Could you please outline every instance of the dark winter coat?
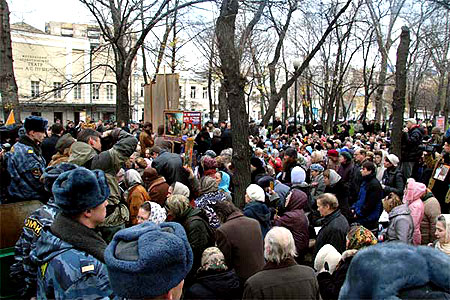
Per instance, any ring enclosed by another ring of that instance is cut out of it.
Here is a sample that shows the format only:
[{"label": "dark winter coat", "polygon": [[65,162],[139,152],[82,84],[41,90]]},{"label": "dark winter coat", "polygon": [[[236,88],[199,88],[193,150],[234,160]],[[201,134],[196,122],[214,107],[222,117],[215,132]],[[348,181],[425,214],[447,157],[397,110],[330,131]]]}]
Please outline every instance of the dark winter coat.
[{"label": "dark winter coat", "polygon": [[378,220],[382,212],[382,201],[383,191],[380,182],[375,178],[375,173],[371,173],[363,178],[359,193],[357,202],[354,204],[353,208],[355,211],[358,223],[370,230],[378,228]]},{"label": "dark winter coat", "polygon": [[207,150],[211,149],[211,138],[209,132],[205,129],[204,129],[196,136],[195,141],[196,144],[194,148],[197,150],[198,154],[203,155]]},{"label": "dark winter coat", "polygon": [[348,192],[348,198],[349,206],[356,202],[358,198],[359,190],[362,180],[362,175],[361,177],[360,169],[357,165],[352,162],[348,163],[350,164],[344,165],[342,163],[338,170],[338,174],[341,176],[341,180],[345,185],[346,189]]},{"label": "dark winter coat", "polygon": [[287,259],[278,264],[269,262],[265,265],[263,270],[257,273],[246,281],[244,289],[243,299],[320,299],[319,288],[313,269],[307,266],[301,265],[297,265],[294,259]]},{"label": "dark winter coat", "polygon": [[401,198],[403,197],[403,193],[405,185],[405,182],[403,174],[399,167],[391,167],[387,169],[384,172],[382,180],[382,183],[384,186],[383,190],[385,198],[387,196],[392,192],[396,194]]},{"label": "dark winter coat", "polygon": [[314,256],[316,256],[319,250],[326,244],[331,244],[339,253],[343,253],[346,248],[346,236],[349,229],[349,225],[347,220],[341,213],[339,209],[329,215],[325,216],[321,221],[322,227],[319,232],[316,239],[315,249]]},{"label": "dark winter coat", "polygon": [[230,269],[234,269],[237,275],[243,283],[251,276],[263,268],[264,264],[263,243],[261,231],[259,223],[255,220],[244,216],[241,212],[233,212],[227,219],[216,231],[216,236],[217,246],[224,255],[226,264]]},{"label": "dark winter coat", "polygon": [[422,155],[422,151],[419,147],[422,143],[424,133],[424,129],[418,125],[414,125],[408,132],[403,132],[402,136],[401,151],[402,162],[417,162]]},{"label": "dark winter coat", "polygon": [[269,209],[265,203],[257,201],[253,201],[251,202],[246,204],[243,210],[244,215],[250,218],[254,219],[258,221],[260,225],[262,234],[262,238],[264,239],[266,234],[270,230],[271,226],[270,221],[271,213]]},{"label": "dark winter coat", "polygon": [[338,201],[340,212],[348,219],[346,220],[350,220],[351,216],[350,208],[348,200],[348,190],[347,190],[345,185],[342,181],[342,179],[335,184],[333,185],[326,186],[325,191],[325,193],[331,193],[335,195]]},{"label": "dark winter coat", "polygon": [[295,242],[297,253],[300,255],[306,251],[309,245],[308,220],[304,212],[304,208],[306,207],[307,203],[307,195],[303,192],[297,189],[291,191],[292,194],[289,202],[285,209],[284,213],[278,218],[274,220],[274,226],[281,226],[289,229],[293,236]]},{"label": "dark winter coat", "polygon": [[236,274],[233,270],[228,271],[216,272],[202,272],[197,274],[194,284],[187,290],[184,296],[184,299],[241,299],[241,288],[238,276]]},{"label": "dark winter coat", "polygon": [[42,154],[42,155],[46,161],[47,166],[51,160],[53,155],[57,152],[56,148],[56,144],[61,136],[55,134],[51,136],[44,139],[41,146]]},{"label": "dark winter coat", "polygon": [[224,148],[224,146],[221,137],[215,136],[214,136],[211,141],[211,150],[212,150],[217,154],[215,155],[220,155],[220,154]]},{"label": "dark winter coat", "polygon": [[166,151],[162,151],[157,158],[152,161],[152,167],[156,169],[159,175],[164,177],[169,186],[175,182],[180,182],[189,187],[188,179],[184,170],[182,166],[182,162],[181,157],[177,154],[171,153]]},{"label": "dark winter coat", "polygon": [[201,258],[203,253],[205,249],[209,247],[214,246],[214,241],[210,235],[210,229],[208,229],[208,219],[205,213],[201,209],[189,207],[181,216],[177,216],[173,221],[180,223],[184,227],[189,242],[192,249],[194,258],[193,263],[192,269],[188,275],[188,281],[191,281],[194,277],[197,270],[201,264]]},{"label": "dark winter coat", "polygon": [[355,252],[354,250],[350,250],[343,253],[341,260],[333,273],[331,274],[328,272],[322,272],[317,275],[318,282],[321,296],[323,300],[334,299],[338,299],[340,290],[345,280],[348,269],[354,256]]},{"label": "dark winter coat", "polygon": [[389,215],[389,226],[387,229],[385,239],[387,241],[400,241],[409,244],[413,244],[413,235],[414,229],[413,220],[409,209],[407,204],[403,204],[393,208]]}]

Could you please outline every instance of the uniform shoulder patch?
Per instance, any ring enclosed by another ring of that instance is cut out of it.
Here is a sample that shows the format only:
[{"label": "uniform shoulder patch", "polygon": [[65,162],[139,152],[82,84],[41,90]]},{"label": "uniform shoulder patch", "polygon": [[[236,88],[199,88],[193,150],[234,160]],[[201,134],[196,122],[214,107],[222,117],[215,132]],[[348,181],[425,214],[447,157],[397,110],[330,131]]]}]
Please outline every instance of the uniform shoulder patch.
[{"label": "uniform shoulder patch", "polygon": [[27,153],[32,154],[34,153],[32,149],[28,149]]},{"label": "uniform shoulder patch", "polygon": [[95,270],[94,269],[94,265],[92,264],[90,265],[84,266],[81,268],[81,272],[83,273],[91,271]]},{"label": "uniform shoulder patch", "polygon": [[25,223],[24,227],[32,231],[34,235],[38,236],[39,237],[43,228],[43,226],[41,222],[38,220],[30,217],[25,220]]}]

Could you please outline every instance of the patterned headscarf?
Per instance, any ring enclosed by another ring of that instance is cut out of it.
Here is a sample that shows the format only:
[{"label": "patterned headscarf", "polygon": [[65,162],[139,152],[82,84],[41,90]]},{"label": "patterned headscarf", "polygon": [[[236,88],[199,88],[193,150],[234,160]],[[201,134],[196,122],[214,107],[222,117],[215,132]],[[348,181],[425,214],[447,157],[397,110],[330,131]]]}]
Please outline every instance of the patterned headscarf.
[{"label": "patterned headscarf", "polygon": [[151,213],[149,219],[149,221],[151,221],[157,224],[160,224],[165,221],[167,217],[166,212],[166,210],[158,204],[159,203],[149,201],[149,202],[151,206]]},{"label": "patterned headscarf", "polygon": [[223,254],[218,247],[210,247],[204,250],[201,260],[201,266],[198,270],[198,272],[214,270],[215,271],[224,271],[228,270],[228,268],[225,263],[225,259]]},{"label": "patterned headscarf", "polygon": [[377,239],[371,231],[362,226],[358,225],[357,226],[353,226],[350,230],[347,235],[348,244],[347,246],[347,250],[353,249],[358,250],[363,248],[369,246],[377,244]]},{"label": "patterned headscarf", "polygon": [[444,224],[446,228],[445,243],[440,243],[439,241],[437,242],[435,247],[448,255],[450,255],[450,214],[442,214],[438,216],[438,218],[443,217],[445,218]]}]

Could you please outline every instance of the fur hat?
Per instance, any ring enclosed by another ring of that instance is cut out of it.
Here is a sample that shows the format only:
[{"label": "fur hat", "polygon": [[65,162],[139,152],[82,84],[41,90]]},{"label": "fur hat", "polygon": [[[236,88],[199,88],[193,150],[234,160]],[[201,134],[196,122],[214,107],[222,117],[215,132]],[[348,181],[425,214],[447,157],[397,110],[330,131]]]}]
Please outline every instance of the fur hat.
[{"label": "fur hat", "polygon": [[51,192],[53,184],[60,174],[77,168],[78,166],[74,164],[70,163],[61,163],[54,166],[50,166],[45,169],[44,172],[42,176],[44,184],[44,187],[46,191]]},{"label": "fur hat", "polygon": [[316,271],[320,272],[325,270],[325,263],[329,264],[328,265],[328,270],[331,274],[335,271],[336,267],[341,259],[341,255],[333,246],[329,244],[326,244],[322,247],[321,247],[316,256],[314,263],[314,267]]},{"label": "fur hat", "polygon": [[246,191],[246,195],[247,194],[251,201],[255,201],[264,202],[265,200],[265,193],[263,189],[259,186],[255,184],[251,184],[247,187]]},{"label": "fur hat", "polygon": [[399,163],[399,161],[398,157],[394,154],[390,154],[386,156],[386,158],[393,166],[397,167]]},{"label": "fur hat", "polygon": [[104,172],[100,170],[89,170],[83,167],[78,167],[78,168],[62,173],[56,180],[53,185],[52,190],[56,204],[60,207],[63,212],[70,214],[76,214],[95,207],[103,203],[109,196],[110,190]]},{"label": "fur hat", "polygon": [[293,168],[291,172],[291,183],[293,184],[297,184],[305,182],[306,176],[305,170],[301,167],[299,166],[297,166]]},{"label": "fur hat", "polygon": [[[403,243],[397,243],[391,242],[372,246],[358,252],[352,261],[347,272],[346,279],[340,291],[339,299],[422,299],[425,297],[416,295],[411,297],[405,297],[398,294],[406,293],[419,292],[423,290],[423,296],[426,292],[429,299],[448,299],[443,294],[450,292],[450,260],[448,256],[442,252],[431,247],[421,246],[414,246]],[[422,289],[425,286],[431,287],[431,291],[426,291]],[[435,293],[441,293],[438,297]],[[436,297],[430,297],[432,293]]]},{"label": "fur hat", "polygon": [[151,222],[144,222],[142,224],[121,230],[115,234],[113,239],[105,251],[105,260],[112,289],[117,296],[126,298],[137,299],[153,298],[167,293],[184,279],[192,268],[193,254],[184,229],[180,224],[169,222],[158,225]]},{"label": "fur hat", "polygon": [[48,121],[47,120],[42,118],[43,117],[35,116],[30,116],[26,118],[24,122],[24,127],[27,132],[29,131],[44,132],[47,130]]}]

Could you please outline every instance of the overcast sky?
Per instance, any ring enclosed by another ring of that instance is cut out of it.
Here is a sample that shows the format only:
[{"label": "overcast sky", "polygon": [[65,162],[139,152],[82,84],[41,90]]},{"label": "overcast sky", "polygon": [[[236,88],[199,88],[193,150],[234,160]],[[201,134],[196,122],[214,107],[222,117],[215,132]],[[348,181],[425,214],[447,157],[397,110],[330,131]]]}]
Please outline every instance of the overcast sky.
[{"label": "overcast sky", "polygon": [[45,30],[45,22],[51,21],[55,21],[75,23],[89,23],[92,19],[89,12],[78,0],[7,0],[8,2],[11,13],[10,17],[11,19],[11,23],[20,22],[24,22],[41,30]]}]

